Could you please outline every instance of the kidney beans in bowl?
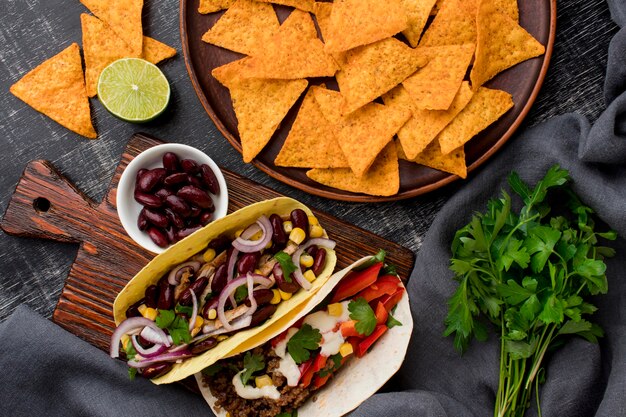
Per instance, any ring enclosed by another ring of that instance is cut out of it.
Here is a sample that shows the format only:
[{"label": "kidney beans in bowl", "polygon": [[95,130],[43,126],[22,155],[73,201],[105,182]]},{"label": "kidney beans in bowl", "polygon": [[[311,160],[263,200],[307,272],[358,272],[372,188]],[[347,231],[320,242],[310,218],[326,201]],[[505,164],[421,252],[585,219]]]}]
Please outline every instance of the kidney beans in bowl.
[{"label": "kidney beans in bowl", "polygon": [[226,215],[228,203],[228,192],[225,180],[219,168],[210,157],[201,151],[188,145],[169,143],[156,146],[141,153],[130,162],[122,174],[117,191],[117,211],[122,225],[131,238],[141,246],[155,253],[161,253],[170,245],[182,239],[208,223]]}]

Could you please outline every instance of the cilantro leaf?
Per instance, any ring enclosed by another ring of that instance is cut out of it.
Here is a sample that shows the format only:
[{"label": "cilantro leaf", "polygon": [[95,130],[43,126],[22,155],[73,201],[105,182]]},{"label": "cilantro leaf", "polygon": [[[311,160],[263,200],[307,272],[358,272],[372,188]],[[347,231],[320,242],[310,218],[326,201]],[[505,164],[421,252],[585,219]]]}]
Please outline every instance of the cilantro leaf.
[{"label": "cilantro leaf", "polygon": [[369,259],[354,269],[356,271],[360,271],[366,269],[371,266],[377,263],[384,263],[384,260],[386,256],[386,251],[380,248],[376,255],[373,256]]},{"label": "cilantro leaf", "polygon": [[310,324],[304,324],[289,340],[287,343],[287,349],[292,358],[297,364],[301,364],[310,358],[310,351],[318,349],[322,338],[321,334],[318,329],[313,328]]},{"label": "cilantro leaf", "polygon": [[249,352],[247,352],[244,357],[243,362],[245,371],[241,375],[242,384],[246,385],[251,378],[254,373],[262,370],[265,368],[265,364],[263,356],[258,354],[252,354]]},{"label": "cilantro leaf", "polygon": [[212,377],[216,375],[218,373],[223,369],[222,365],[218,363],[215,363],[201,370],[202,374]]},{"label": "cilantro leaf", "polygon": [[172,323],[168,328],[169,333],[173,340],[174,344],[179,345],[185,343],[189,343],[191,340],[191,335],[189,331],[189,324],[187,320],[181,316],[177,316]]},{"label": "cilantro leaf", "polygon": [[247,285],[242,285],[236,288],[234,296],[236,303],[240,303],[245,300],[248,296],[248,290]]},{"label": "cilantro leaf", "polygon": [[176,312],[184,314],[190,317],[192,314],[193,310],[191,306],[185,306],[178,304],[177,304],[175,308],[175,310]]},{"label": "cilantro leaf", "polygon": [[356,321],[355,328],[358,333],[362,335],[369,336],[375,329],[377,322],[375,314],[373,310],[365,299],[361,297],[356,300],[351,301],[348,305],[348,309],[350,313],[349,317]]},{"label": "cilantro leaf", "polygon": [[388,316],[388,318],[386,324],[389,329],[390,329],[397,326],[402,326],[402,323],[392,316],[391,312]]},{"label": "cilantro leaf", "polygon": [[[124,348],[126,354],[127,361],[134,360],[137,353],[132,343],[128,342]],[[138,369],[129,366],[128,371],[129,380],[133,381],[138,373]]]},{"label": "cilantro leaf", "polygon": [[323,378],[335,372],[341,367],[343,358],[340,353],[335,354],[329,357],[329,360],[331,360],[333,364],[332,367],[328,368],[326,367],[318,372],[318,375]]},{"label": "cilantro leaf", "polygon": [[174,311],[170,310],[163,310],[159,309],[158,314],[155,321],[157,326],[162,329],[166,329],[167,328],[172,324],[175,319],[176,316]]},{"label": "cilantro leaf", "polygon": [[279,263],[283,272],[283,275],[286,281],[290,283],[292,282],[291,274],[297,269],[296,265],[293,262],[292,257],[283,251],[280,251],[273,256]]},{"label": "cilantro leaf", "polygon": [[397,276],[398,274],[396,265],[392,264],[385,264],[382,269],[381,274],[382,275],[392,275]]},{"label": "cilantro leaf", "polygon": [[130,381],[134,381],[136,376],[138,372],[138,370],[137,368],[129,367],[128,369],[128,373],[129,379]]}]

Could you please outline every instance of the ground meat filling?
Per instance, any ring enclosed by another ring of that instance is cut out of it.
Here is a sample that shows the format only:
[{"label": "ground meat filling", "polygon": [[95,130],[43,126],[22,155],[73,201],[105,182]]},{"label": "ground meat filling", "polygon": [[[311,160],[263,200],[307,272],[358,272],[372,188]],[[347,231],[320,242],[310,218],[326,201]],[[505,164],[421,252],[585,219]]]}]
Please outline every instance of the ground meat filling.
[{"label": "ground meat filling", "polygon": [[243,369],[243,353],[228,360],[233,366],[225,366],[213,376],[204,375],[204,380],[217,400],[216,405],[228,411],[232,417],[272,417],[284,412],[291,412],[303,404],[312,393],[312,389],[299,386],[291,387],[287,385],[287,381],[277,370],[280,358],[275,355],[271,345],[267,345],[255,348],[251,353],[263,355],[266,362],[266,372],[272,379],[273,383],[278,389],[281,395],[278,400],[263,398],[252,400],[244,399],[238,396],[232,384],[232,378],[239,370]]}]

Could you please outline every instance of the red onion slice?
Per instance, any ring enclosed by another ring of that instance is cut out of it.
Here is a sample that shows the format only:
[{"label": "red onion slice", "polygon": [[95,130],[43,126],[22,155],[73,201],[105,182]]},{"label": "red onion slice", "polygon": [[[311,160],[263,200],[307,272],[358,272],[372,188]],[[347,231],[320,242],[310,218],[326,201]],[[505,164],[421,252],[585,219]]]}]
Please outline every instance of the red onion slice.
[{"label": "red onion slice", "polygon": [[178,360],[187,358],[192,356],[192,353],[188,350],[180,350],[182,351],[163,353],[165,354],[155,356],[151,358],[145,360],[137,361],[128,361],[128,366],[135,368],[143,368],[150,365],[161,362],[174,362]]},{"label": "red onion slice", "polygon": [[189,323],[189,331],[191,332],[195,326],[195,322],[197,317],[198,311],[198,304],[196,296],[193,290],[190,288],[189,290],[191,294],[193,308],[192,309],[192,314]]},{"label": "red onion slice", "polygon": [[250,302],[250,307],[245,313],[242,317],[244,317],[251,316],[256,310],[258,305],[255,298],[254,297],[253,278],[252,276],[249,272],[246,276],[247,285],[248,293],[248,298]]},{"label": "red onion slice", "polygon": [[180,283],[180,279],[185,268],[192,269],[193,273],[197,272],[200,267],[201,267],[201,263],[196,261],[189,261],[178,265],[171,270],[168,276],[168,283],[172,285],[177,285]]},{"label": "red onion slice", "polygon": [[[218,300],[217,313],[219,320],[228,331],[234,330],[225,315],[225,310],[224,310],[226,302],[239,286],[246,284],[248,279],[247,277],[240,277],[233,280],[228,283],[221,292]],[[271,285],[271,280],[262,276],[250,273],[252,282],[266,286],[267,285]]]},{"label": "red onion slice", "polygon": [[119,357],[119,349],[122,336],[140,330],[145,327],[149,327],[157,333],[163,344],[167,340],[167,336],[164,331],[157,326],[153,321],[143,317],[132,317],[125,320],[116,328],[111,337],[110,355],[113,359]]},{"label": "red onion slice", "polygon": [[315,245],[330,249],[334,249],[336,242],[330,239],[322,238],[315,238],[307,241],[304,245],[300,246],[292,256],[292,260],[295,266],[296,266],[296,270],[293,272],[293,276],[296,280],[301,286],[303,288],[308,291],[312,286],[312,285],[304,276],[301,269],[300,262],[300,258],[303,252],[309,247]]},{"label": "red onion slice", "polygon": [[171,346],[172,342],[171,336],[167,335],[163,332],[166,338],[163,338],[161,334],[153,329],[152,327],[146,327],[141,331],[140,336],[150,343],[159,344],[163,344],[167,347]]},{"label": "red onion slice", "polygon": [[151,358],[160,354],[166,350],[167,348],[164,344],[156,344],[149,348],[143,348],[139,342],[137,335],[131,335],[131,339],[133,346],[138,354],[145,358]]},{"label": "red onion slice", "polygon": [[[243,317],[243,316],[234,320],[231,324],[233,330],[228,330],[223,327],[216,329],[215,328],[211,329],[207,329],[208,325],[203,328],[203,336],[197,336],[203,340],[211,336],[215,336],[233,331],[242,329],[247,327],[251,324],[252,320],[252,316]],[[193,339],[190,343],[194,342]]]},{"label": "red onion slice", "polygon": [[262,231],[262,235],[260,239],[256,240],[248,240],[243,234],[232,242],[233,247],[244,253],[249,253],[263,250],[271,240],[273,233],[273,228],[268,218],[263,215],[256,222]]}]

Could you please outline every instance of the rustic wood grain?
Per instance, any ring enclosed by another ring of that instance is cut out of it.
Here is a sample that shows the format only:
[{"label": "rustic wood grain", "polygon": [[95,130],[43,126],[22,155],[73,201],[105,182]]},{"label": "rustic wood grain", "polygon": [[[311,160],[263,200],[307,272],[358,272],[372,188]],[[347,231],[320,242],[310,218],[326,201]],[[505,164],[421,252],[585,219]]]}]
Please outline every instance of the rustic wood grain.
[{"label": "rustic wood grain", "polygon": [[[103,350],[108,350],[111,333],[115,327],[112,314],[112,304],[117,294],[132,277],[154,256],[135,243],[125,232],[116,211],[117,186],[122,173],[130,161],[141,152],[162,142],[146,134],[135,134],[130,140],[112,179],[105,198],[98,206],[66,179],[47,161],[34,161],[28,164],[10,202],[0,226],[6,233],[17,236],[50,239],[63,242],[79,242],[80,246],[53,315],[53,320],[67,330]],[[412,270],[415,256],[411,251],[396,244],[320,211],[314,210],[320,221],[337,244],[338,268],[342,268],[368,254],[374,254],[381,248],[388,252],[388,260],[396,265],[402,278],[406,280]],[[277,197],[282,194],[228,171],[224,171],[229,193],[229,213],[256,202]]]}]

